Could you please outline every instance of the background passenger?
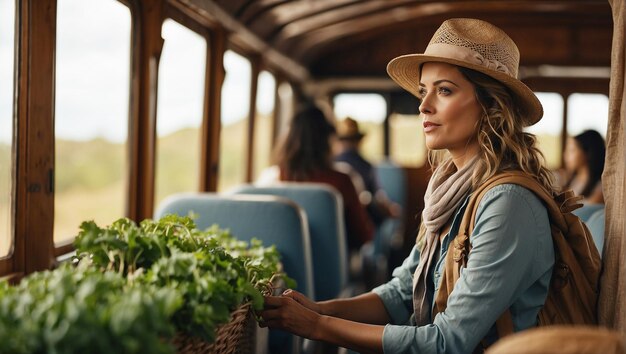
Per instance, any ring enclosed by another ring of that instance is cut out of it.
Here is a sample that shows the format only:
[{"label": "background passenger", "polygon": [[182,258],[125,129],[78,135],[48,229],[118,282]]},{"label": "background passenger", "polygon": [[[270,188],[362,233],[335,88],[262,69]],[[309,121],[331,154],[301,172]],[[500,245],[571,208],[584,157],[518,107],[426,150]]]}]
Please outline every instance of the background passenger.
[{"label": "background passenger", "polygon": [[334,158],[335,162],[348,164],[360,177],[363,182],[363,190],[359,196],[362,203],[366,205],[366,209],[372,221],[377,227],[387,218],[400,216],[401,210],[400,206],[388,199],[386,194],[379,184],[375,169],[370,162],[365,159],[361,154],[359,150],[361,142],[365,134],[360,131],[357,121],[348,117],[338,123],[337,128],[337,134],[339,150],[338,154]]},{"label": "background passenger", "polygon": [[[420,111],[423,122],[427,149],[448,153],[441,160],[431,156],[436,167],[427,187],[422,226],[413,250],[403,264],[394,271],[392,280],[368,293],[353,298],[314,302],[295,291],[288,290],[281,296],[266,298],[265,310],[260,313],[265,325],[289,331],[301,336],[371,353],[471,353],[493,342],[499,338],[494,323],[509,308],[516,332],[534,327],[548,292],[555,257],[547,209],[534,193],[516,184],[501,184],[489,190],[478,205],[474,228],[468,241],[473,247],[465,256],[467,263],[451,292],[438,290],[445,288],[446,260],[455,258],[455,239],[468,197],[488,179],[504,172],[513,172],[533,179],[548,191],[552,191],[551,173],[545,166],[533,135],[523,131],[524,127],[536,123],[543,115],[542,106],[533,92],[518,79],[519,53],[516,45],[502,30],[484,21],[469,19],[453,19],[442,23],[423,54],[413,54],[397,57],[388,64],[387,71],[398,84],[421,99]],[[442,310],[438,305],[443,294],[447,304]]]},{"label": "background passenger", "polygon": [[584,197],[586,202],[593,203],[604,203],[602,190],[601,177],[603,172],[605,159],[605,142],[601,135],[595,130],[587,130],[582,133],[573,137],[567,139],[564,155],[566,178],[564,189],[572,189],[576,194]]},{"label": "background passenger", "polygon": [[349,176],[333,169],[330,139],[335,133],[335,129],[320,109],[309,104],[295,114],[291,122],[286,135],[275,151],[274,161],[278,168],[277,173],[272,177],[268,177],[272,172],[268,169],[259,179],[259,183],[266,184],[272,179],[283,181],[310,182],[325,183],[334,187],[340,192],[343,198],[345,222],[346,226],[348,246],[350,250],[357,250],[365,243],[373,238],[374,229],[364,207],[359,200],[354,186]]}]

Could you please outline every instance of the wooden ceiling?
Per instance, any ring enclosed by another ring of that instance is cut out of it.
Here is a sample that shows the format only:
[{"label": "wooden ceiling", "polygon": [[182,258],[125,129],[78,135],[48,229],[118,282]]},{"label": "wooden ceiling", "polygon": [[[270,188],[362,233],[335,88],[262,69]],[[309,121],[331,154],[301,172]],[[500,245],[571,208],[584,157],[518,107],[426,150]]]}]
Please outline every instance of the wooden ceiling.
[{"label": "wooden ceiling", "polygon": [[550,1],[530,0],[508,1],[346,0],[177,0],[210,12],[221,12],[217,17],[227,17],[240,28],[248,29],[249,35],[303,67],[314,80],[332,77],[384,77],[387,62],[395,56],[423,51],[433,33],[443,20],[454,17],[469,17],[483,19],[500,27],[510,35],[521,49],[521,66],[534,67],[545,64],[559,66],[609,67],[612,31],[611,9],[607,0],[566,0]]}]

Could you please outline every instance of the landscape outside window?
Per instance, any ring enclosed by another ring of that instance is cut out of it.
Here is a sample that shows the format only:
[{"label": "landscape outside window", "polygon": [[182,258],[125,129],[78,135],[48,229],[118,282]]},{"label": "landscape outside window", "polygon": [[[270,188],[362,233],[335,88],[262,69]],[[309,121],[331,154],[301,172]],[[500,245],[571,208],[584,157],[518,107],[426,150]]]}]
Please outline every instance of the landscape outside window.
[{"label": "landscape outside window", "polygon": [[422,119],[417,115],[393,113],[389,116],[390,138],[390,155],[392,161],[406,167],[421,167],[427,162],[427,151],[424,136]]},{"label": "landscape outside window", "polygon": [[554,170],[560,168],[562,152],[561,137],[563,126],[562,122],[563,118],[564,101],[560,94],[552,92],[535,92],[543,107],[544,113],[543,118],[537,123],[530,127],[527,127],[525,130],[536,135],[539,149],[544,155],[548,167]]},{"label": "landscape outside window", "polygon": [[608,126],[608,119],[609,97],[603,94],[590,94],[576,93],[570,95],[567,100],[568,108],[568,126],[567,128],[569,136],[575,136],[586,130],[590,129],[598,131],[606,140],[606,135]]},{"label": "landscape outside window", "polygon": [[159,65],[157,109],[156,171],[155,178],[155,208],[166,197],[174,193],[199,191],[199,175],[201,139],[200,129],[202,121],[207,42],[203,37],[171,19],[166,19],[162,28],[164,43]]},{"label": "landscape outside window", "polygon": [[113,221],[125,215],[127,188],[127,153],[130,74],[131,20],[129,8],[115,0],[86,1],[80,0],[59,0],[57,6],[56,77],[55,99],[55,194],[54,243],[70,240],[77,234],[81,221],[93,220],[102,225],[108,225]]},{"label": "landscape outside window", "polygon": [[272,151],[272,136],[275,102],[276,82],[274,76],[270,73],[266,71],[262,71],[259,75],[256,104],[255,129],[254,133],[253,166],[254,171],[253,178],[258,177],[262,171],[270,165],[270,159]]},{"label": "landscape outside window", "polygon": [[224,56],[225,78],[222,89],[220,148],[218,186],[218,191],[225,191],[245,181],[247,132],[251,82],[251,65],[248,59],[230,50]]}]

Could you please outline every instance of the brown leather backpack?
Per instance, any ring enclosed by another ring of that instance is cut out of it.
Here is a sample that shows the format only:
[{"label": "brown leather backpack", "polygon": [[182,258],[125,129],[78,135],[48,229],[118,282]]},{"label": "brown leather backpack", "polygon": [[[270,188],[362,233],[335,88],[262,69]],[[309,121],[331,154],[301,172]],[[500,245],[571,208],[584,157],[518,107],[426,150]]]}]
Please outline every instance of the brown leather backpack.
[{"label": "brown leather backpack", "polygon": [[[598,283],[601,265],[600,255],[594,243],[590,232],[584,223],[570,212],[581,206],[579,197],[574,196],[573,192],[569,191],[556,195],[549,192],[533,178],[521,172],[505,172],[492,177],[474,191],[470,198],[460,226],[459,233],[451,243],[445,261],[445,269],[435,301],[433,317],[439,312],[443,312],[446,308],[448,298],[460,276],[460,269],[467,266],[467,256],[471,248],[469,238],[474,228],[476,215],[479,203],[487,191],[500,184],[517,184],[530,190],[541,200],[548,210],[555,253],[555,262],[549,292],[544,307],[539,311],[538,326],[564,324],[597,325],[597,315]],[[506,310],[496,323],[498,333],[501,338],[513,332],[513,326],[510,311]]]}]

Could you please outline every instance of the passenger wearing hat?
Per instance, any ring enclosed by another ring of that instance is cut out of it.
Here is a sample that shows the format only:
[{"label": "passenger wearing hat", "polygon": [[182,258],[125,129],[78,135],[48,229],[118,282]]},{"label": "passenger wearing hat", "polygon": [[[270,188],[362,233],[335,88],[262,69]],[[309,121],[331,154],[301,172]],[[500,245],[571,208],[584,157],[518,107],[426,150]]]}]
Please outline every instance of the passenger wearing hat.
[{"label": "passenger wearing hat", "polygon": [[[472,247],[468,254],[457,252],[465,248],[453,238],[458,233],[469,195],[492,176],[508,171],[532,178],[549,192],[553,190],[550,171],[546,167],[533,135],[523,131],[524,127],[536,123],[542,116],[542,107],[534,93],[518,79],[519,52],[514,42],[500,29],[486,22],[472,19],[452,19],[444,22],[433,36],[424,53],[399,56],[388,64],[387,70],[392,79],[422,100],[419,108],[424,127],[425,139],[434,169],[426,191],[422,223],[414,248],[403,264],[394,271],[392,280],[368,293],[347,299],[314,302],[295,291],[287,290],[282,296],[266,298],[265,309],[262,313],[263,325],[286,330],[307,338],[329,342],[362,352],[407,353],[470,353],[481,350],[499,338],[495,323],[508,308],[513,329],[517,332],[537,325],[537,316],[546,299],[555,259],[548,214],[542,202],[528,189],[514,184],[499,185],[488,190],[478,205],[473,232],[467,238]],[[445,264],[448,260],[466,262],[458,280],[451,286],[445,281],[448,274]]]},{"label": "passenger wearing hat", "polygon": [[386,194],[379,184],[375,171],[371,163],[364,158],[359,152],[360,144],[365,134],[361,132],[357,121],[349,117],[338,122],[337,127],[337,133],[339,152],[334,159],[336,168],[343,171],[350,172],[355,172],[358,174],[360,183],[355,183],[355,186],[361,184],[363,190],[359,192],[359,196],[362,203],[366,206],[368,214],[377,227],[386,219],[390,217],[396,217],[400,215],[400,206],[388,199]]}]

